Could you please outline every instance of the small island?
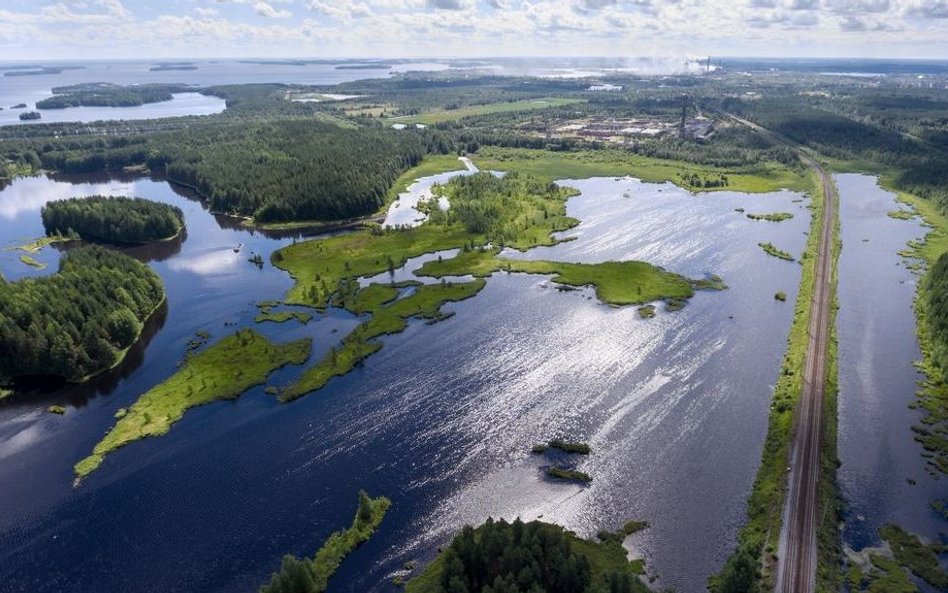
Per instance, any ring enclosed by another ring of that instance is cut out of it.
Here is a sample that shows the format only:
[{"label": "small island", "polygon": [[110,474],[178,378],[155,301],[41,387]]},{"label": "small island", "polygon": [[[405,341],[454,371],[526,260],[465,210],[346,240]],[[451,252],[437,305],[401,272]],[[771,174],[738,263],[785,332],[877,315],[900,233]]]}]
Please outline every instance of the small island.
[{"label": "small island", "polygon": [[284,556],[280,570],[273,574],[269,583],[260,588],[260,593],[324,593],[327,589],[329,580],[346,556],[371,537],[378,528],[391,505],[391,501],[385,497],[371,498],[363,491],[359,492],[359,505],[351,527],[343,531],[334,532],[324,543],[312,559],[306,558],[301,559],[290,555]]},{"label": "small island", "polygon": [[12,109],[23,109],[27,108],[27,104],[25,103],[20,103],[14,105],[9,108]]},{"label": "small island", "polygon": [[128,256],[97,246],[91,246],[70,250],[60,261],[58,273],[48,276],[0,283],[0,319],[8,320],[0,325],[0,384],[15,377],[27,375],[57,376],[73,382],[81,382],[120,363],[130,346],[138,339],[145,322],[164,301],[165,293],[161,278],[146,265]]},{"label": "small island", "polygon": [[184,214],[179,208],[166,204],[139,198],[93,196],[89,197],[51,201],[42,208],[41,214],[44,227],[48,235],[68,235],[73,232],[86,240],[118,243],[141,244],[169,240],[177,236],[184,227]]},{"label": "small island", "polygon": [[52,88],[53,96],[36,102],[37,109],[62,109],[81,106],[108,107],[131,107],[140,106],[145,104],[171,100],[174,93],[186,92],[192,88],[184,85],[165,85],[157,84],[126,86],[107,83],[86,83]]},{"label": "small island", "polygon": [[782,260],[793,262],[795,259],[792,255],[778,248],[769,242],[764,243],[759,243],[759,245],[763,250],[767,254]]},{"label": "small island", "polygon": [[793,214],[786,212],[775,212],[777,213],[755,214],[746,214],[747,218],[757,221],[779,222],[793,218]]},{"label": "small island", "polygon": [[23,121],[28,121],[37,120],[41,119],[41,114],[37,111],[28,111],[23,113],[19,114],[19,119]]},{"label": "small island", "polygon": [[[539,521],[524,522],[518,519],[511,523],[489,519],[478,528],[465,526],[447,548],[419,575],[407,583],[406,593],[447,593],[458,591],[477,593],[490,590],[521,591],[517,584],[521,574],[536,575],[530,582],[535,585],[537,591],[568,591],[572,593],[588,593],[618,591],[633,593],[646,593],[650,591],[639,577],[645,573],[644,561],[629,560],[620,540],[612,538],[599,542],[585,540],[560,526]],[[508,588],[494,589],[497,583],[511,584]],[[627,526],[639,527],[639,523],[631,523]]]},{"label": "small island", "polygon": [[195,354],[188,356],[184,363],[174,375],[141,396],[121,417],[114,427],[95,447],[92,454],[78,462],[74,469],[77,477],[82,478],[98,468],[107,454],[136,440],[163,435],[191,408],[220,400],[235,398],[254,386],[263,384],[272,371],[290,364],[297,365],[304,363],[310,354],[311,342],[309,338],[285,344],[274,344],[256,331],[242,330]]}]

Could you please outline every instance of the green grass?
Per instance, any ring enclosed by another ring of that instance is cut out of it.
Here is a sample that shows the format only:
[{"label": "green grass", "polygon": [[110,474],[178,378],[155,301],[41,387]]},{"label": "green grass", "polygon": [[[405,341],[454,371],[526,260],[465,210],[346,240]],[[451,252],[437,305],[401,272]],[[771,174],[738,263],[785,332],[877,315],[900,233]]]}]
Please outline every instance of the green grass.
[{"label": "green grass", "polygon": [[637,311],[640,317],[644,319],[650,319],[656,316],[656,307],[653,305],[645,305],[638,308]]},{"label": "green grass", "polygon": [[508,102],[504,102],[479,105],[474,105],[456,109],[444,110],[434,110],[416,115],[387,118],[387,124],[420,124],[429,125],[449,121],[456,121],[466,117],[489,115],[503,113],[530,111],[579,103],[584,101],[579,99],[561,98],[542,98]]},{"label": "green grass", "polygon": [[886,525],[880,529],[880,534],[889,544],[895,560],[898,564],[907,568],[937,589],[948,590],[948,575],[939,564],[939,555],[948,552],[948,548],[939,544],[924,544],[915,536],[906,532],[894,525]]},{"label": "green grass", "polygon": [[452,171],[461,171],[467,168],[456,155],[450,154],[446,155],[427,155],[420,164],[408,170],[398,177],[388,193],[382,212],[386,211],[388,207],[400,194],[405,192],[418,179]]},{"label": "green grass", "polygon": [[346,374],[362,361],[382,348],[383,343],[374,339],[383,335],[399,333],[405,329],[410,318],[436,319],[441,315],[441,307],[448,302],[456,302],[475,296],[485,285],[484,279],[465,283],[450,283],[415,286],[413,294],[392,303],[394,287],[389,286],[371,285],[358,291],[352,299],[346,301],[344,306],[353,312],[370,315],[369,319],[360,325],[343,340],[339,348],[332,348],[324,358],[304,372],[298,381],[288,387],[281,395],[281,401],[290,401],[321,388],[334,377]]},{"label": "green grass", "polygon": [[78,462],[74,467],[77,477],[84,477],[99,467],[107,454],[136,440],[166,434],[189,408],[219,400],[235,398],[252,387],[263,383],[272,371],[289,364],[301,365],[309,355],[312,340],[306,339],[286,344],[274,344],[253,330],[241,330],[202,351],[187,358],[179,370],[169,378],[144,394],[129,408],[128,412],[95,447],[92,454]]},{"label": "green grass", "polygon": [[302,311],[287,311],[275,312],[270,311],[263,312],[255,317],[255,323],[268,322],[282,323],[294,319],[304,324],[308,323],[314,316],[310,313]]},{"label": "green grass", "polygon": [[428,224],[406,230],[389,230],[378,234],[365,230],[323,239],[300,242],[286,247],[274,253],[271,259],[275,266],[288,272],[297,281],[284,300],[289,304],[296,304],[324,308],[343,280],[374,275],[402,266],[410,258],[437,251],[461,247],[473,239],[460,225],[444,228]]},{"label": "green grass", "polygon": [[15,394],[14,390],[6,387],[0,386],[0,400],[11,397]]},{"label": "green grass", "polygon": [[21,262],[27,265],[34,267],[38,269],[46,269],[47,265],[35,259],[29,255],[24,254],[19,257]]},{"label": "green grass", "polygon": [[549,467],[546,471],[547,476],[557,480],[584,483],[588,483],[592,481],[592,477],[586,473],[578,470],[566,469],[555,467]]},{"label": "green grass", "polygon": [[46,236],[35,239],[17,247],[20,250],[35,254],[42,250],[44,248],[55,243],[65,243],[79,240],[78,235],[54,235],[50,236]]},{"label": "green grass", "polygon": [[[548,181],[564,179],[580,179],[603,176],[608,177],[630,175],[647,182],[672,182],[691,191],[735,191],[751,193],[761,193],[787,189],[802,191],[810,188],[805,176],[775,163],[769,163],[739,168],[717,168],[678,161],[659,159],[637,155],[621,150],[591,150],[572,152],[559,152],[529,149],[496,148],[491,147],[481,149],[472,159],[481,170],[516,171],[533,175]],[[688,181],[692,176],[717,178],[722,175],[727,177],[728,185],[723,187],[707,188],[692,186]]]},{"label": "green grass", "polygon": [[887,212],[887,215],[892,218],[900,220],[911,220],[915,215],[913,212],[905,210],[895,210]]},{"label": "green grass", "polygon": [[497,271],[518,272],[531,274],[552,275],[552,282],[573,287],[593,286],[600,301],[616,306],[641,304],[668,298],[691,298],[694,294],[694,283],[686,278],[666,271],[645,262],[634,261],[608,262],[596,264],[585,264],[554,262],[539,260],[516,260],[497,257],[497,251],[485,250],[461,251],[455,258],[428,261],[415,273],[420,276],[440,277],[472,275],[476,277],[487,277]]},{"label": "green grass", "polygon": [[759,243],[759,245],[763,250],[767,254],[784,260],[793,262],[795,259],[792,255],[787,252],[781,250],[769,242],[764,243]]},{"label": "green grass", "polygon": [[777,291],[774,296],[775,300],[779,301],[784,302],[786,301],[787,297],[786,293],[782,291]]},{"label": "green grass", "polygon": [[391,501],[385,497],[371,498],[364,492],[360,492],[359,507],[349,529],[333,532],[311,559],[302,560],[285,556],[282,570],[274,573],[269,584],[260,589],[261,593],[322,593],[326,591],[330,579],[347,556],[364,542],[368,541],[380,525],[391,505]]},{"label": "green grass", "polygon": [[60,415],[64,415],[66,412],[66,408],[62,406],[58,405],[51,405],[46,409],[50,413]]},{"label": "green grass", "polygon": [[757,221],[779,222],[793,218],[793,214],[786,212],[776,212],[778,213],[754,214],[746,214],[747,218]]}]

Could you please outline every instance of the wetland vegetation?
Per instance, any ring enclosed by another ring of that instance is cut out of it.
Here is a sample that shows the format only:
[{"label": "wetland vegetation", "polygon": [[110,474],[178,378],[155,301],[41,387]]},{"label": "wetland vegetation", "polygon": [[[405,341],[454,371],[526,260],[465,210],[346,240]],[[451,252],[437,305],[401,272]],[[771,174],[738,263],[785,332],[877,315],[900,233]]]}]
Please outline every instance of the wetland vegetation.
[{"label": "wetland vegetation", "polygon": [[285,344],[275,344],[253,330],[243,329],[196,353],[187,355],[183,363],[176,373],[144,394],[135,402],[96,446],[90,455],[75,464],[75,474],[82,479],[101,465],[106,455],[136,440],[166,434],[189,408],[220,400],[236,398],[252,387],[263,384],[273,371],[289,364],[298,365],[304,363],[310,354],[311,340],[305,339]]}]

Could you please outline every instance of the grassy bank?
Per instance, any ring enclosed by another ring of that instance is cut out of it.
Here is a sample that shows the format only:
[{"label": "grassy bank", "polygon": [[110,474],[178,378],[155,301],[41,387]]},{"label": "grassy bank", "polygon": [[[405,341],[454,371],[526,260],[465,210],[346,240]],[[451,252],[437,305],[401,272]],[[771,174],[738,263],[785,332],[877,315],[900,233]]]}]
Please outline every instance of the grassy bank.
[{"label": "grassy bank", "polygon": [[[940,257],[948,251],[948,219],[933,203],[913,195],[897,191],[899,200],[911,206],[931,228],[922,241],[910,243],[906,253],[922,262],[925,272],[918,283],[915,303],[916,327],[922,358],[915,365],[927,376],[917,394],[916,406],[925,413],[919,424],[913,427],[915,437],[924,447],[931,471],[937,474],[948,474],[948,402],[948,385],[943,378],[944,374],[937,364],[934,353],[938,346],[927,321],[932,296],[928,288],[933,268]],[[891,180],[883,178],[882,185],[891,191]]]},{"label": "grassy bank", "polygon": [[429,125],[449,121],[456,121],[466,117],[537,110],[579,103],[584,101],[579,99],[561,98],[543,98],[468,106],[456,109],[442,109],[425,112],[417,115],[394,117],[386,119],[387,124],[418,124]]},{"label": "grassy bank", "polygon": [[760,465],[747,502],[747,521],[738,533],[738,549],[728,560],[721,572],[708,579],[711,592],[727,591],[727,585],[747,570],[755,571],[760,569],[760,577],[753,579],[753,591],[768,591],[773,588],[777,549],[780,533],[787,486],[787,463],[791,449],[795,411],[803,386],[805,357],[811,313],[811,302],[814,290],[816,256],[824,215],[824,198],[816,175],[811,173],[809,192],[812,197],[812,216],[809,235],[802,259],[800,286],[783,362],[774,389]]},{"label": "grassy bank", "polygon": [[[490,148],[481,149],[472,159],[481,170],[516,171],[530,174],[549,181],[560,179],[580,179],[603,176],[608,177],[630,175],[647,182],[671,182],[692,191],[736,191],[752,193],[770,192],[786,188],[801,191],[809,190],[809,183],[805,176],[774,163],[727,169],[696,165],[691,163],[652,158],[633,154],[626,151],[610,149],[569,152],[558,152],[530,149]],[[691,181],[695,179],[718,179],[726,176],[727,186],[708,188],[692,185]]]},{"label": "grassy bank", "polygon": [[312,559],[299,559],[292,556],[285,556],[280,570],[272,575],[271,581],[260,589],[260,593],[322,593],[327,590],[329,581],[347,555],[371,537],[378,528],[391,505],[390,500],[384,497],[372,499],[364,491],[359,493],[359,506],[351,526],[345,530],[334,532],[324,543]]},{"label": "grassy bank", "polygon": [[140,397],[114,427],[95,447],[92,454],[75,464],[75,474],[81,478],[95,470],[102,462],[107,454],[136,440],[165,434],[190,408],[219,400],[235,398],[252,387],[264,383],[270,372],[288,364],[302,364],[309,355],[311,344],[310,339],[284,344],[274,344],[253,330],[241,330],[206,349],[188,358],[175,374]]}]

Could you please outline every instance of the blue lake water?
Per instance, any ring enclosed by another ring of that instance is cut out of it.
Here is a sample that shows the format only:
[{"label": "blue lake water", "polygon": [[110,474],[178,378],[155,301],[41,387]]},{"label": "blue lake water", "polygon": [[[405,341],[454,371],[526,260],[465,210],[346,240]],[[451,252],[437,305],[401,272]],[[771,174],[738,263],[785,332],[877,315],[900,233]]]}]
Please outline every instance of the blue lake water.
[{"label": "blue lake water", "polygon": [[914,441],[911,426],[918,423],[923,414],[908,407],[914,401],[918,382],[925,377],[912,366],[920,357],[913,306],[917,277],[906,265],[907,261],[898,254],[909,240],[920,239],[928,232],[919,219],[897,220],[886,214],[901,207],[894,194],[879,187],[875,176],[848,174],[835,176],[840,192],[841,233],[843,246],[839,262],[839,310],[837,320],[839,343],[839,454],[842,464],[837,475],[847,509],[842,539],[848,548],[856,550],[879,545],[878,527],[894,522],[907,530],[936,541],[948,525],[929,505],[930,501],[948,496],[948,482],[931,477],[927,470],[922,447]]},{"label": "blue lake water", "polygon": [[[279,299],[292,284],[288,276],[266,264],[261,271],[246,260],[250,253],[269,254],[299,236],[268,236],[207,212],[199,202],[159,180],[74,179],[57,181],[40,177],[15,181],[0,192],[0,272],[11,279],[53,271],[60,252],[49,247],[35,257],[51,266],[42,272],[25,266],[9,248],[42,234],[38,208],[49,199],[94,194],[136,195],[179,205],[186,213],[188,235],[171,247],[135,249],[166,281],[169,305],[125,365],[90,385],[66,387],[32,386],[0,407],[0,591],[199,592],[254,591],[287,553],[310,556],[329,533],[350,523],[359,489],[391,498],[395,504],[375,537],[346,560],[331,585],[334,591],[388,591],[392,575],[408,560],[426,561],[465,523],[479,523],[488,516],[556,521],[586,537],[636,518],[652,525],[625,542],[633,555],[644,556],[659,585],[697,593],[733,547],[760,456],[774,379],[779,369],[799,280],[799,265],[765,255],[757,243],[767,240],[797,255],[804,247],[810,214],[797,193],[748,195],[731,192],[693,195],[670,184],[645,184],[629,178],[568,181],[583,192],[568,203],[569,214],[582,220],[573,241],[512,256],[578,261],[641,258],[691,276],[719,273],[731,287],[723,292],[699,292],[684,310],[641,320],[634,309],[600,305],[590,290],[559,293],[545,276],[496,274],[476,298],[444,307],[457,316],[432,326],[415,321],[358,370],[291,404],[281,405],[257,387],[237,400],[195,408],[164,437],[135,442],[110,456],[79,488],[72,488],[72,468],[114,422],[113,413],[174,372],[194,331],[206,329],[217,339],[247,324],[280,341],[312,336],[315,360],[359,322],[346,312],[331,310],[307,324],[252,324],[256,300]],[[588,487],[548,482],[531,446],[556,435],[589,442],[594,453],[577,464],[595,478]],[[752,212],[792,211],[796,217],[780,224],[748,220],[736,207]],[[301,371],[287,367],[272,377],[271,384],[288,384]],[[64,417],[44,412],[52,402],[68,406]],[[772,298],[778,289],[788,293],[788,304]]]}]

